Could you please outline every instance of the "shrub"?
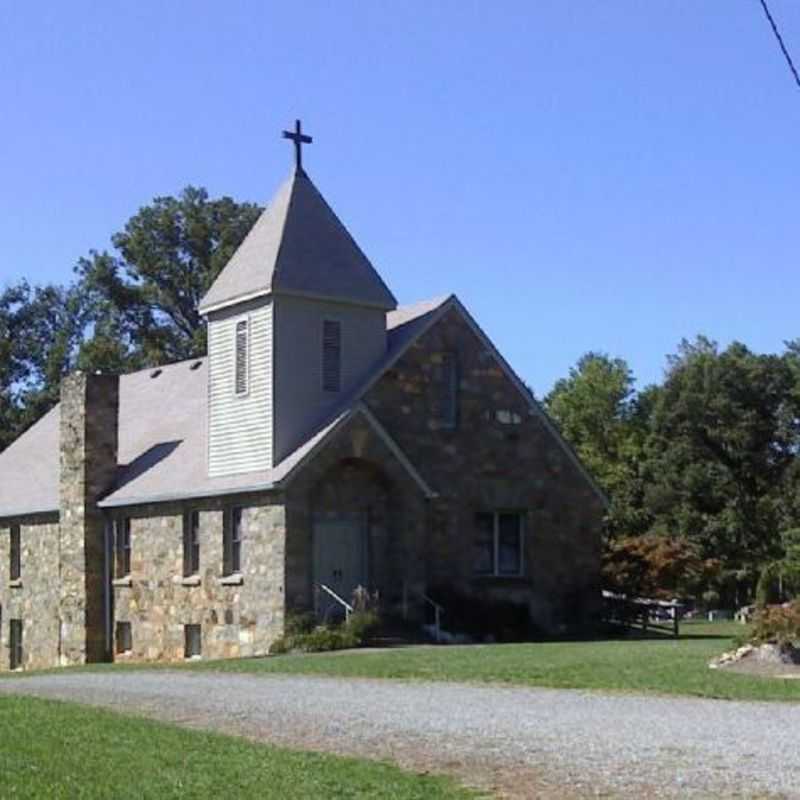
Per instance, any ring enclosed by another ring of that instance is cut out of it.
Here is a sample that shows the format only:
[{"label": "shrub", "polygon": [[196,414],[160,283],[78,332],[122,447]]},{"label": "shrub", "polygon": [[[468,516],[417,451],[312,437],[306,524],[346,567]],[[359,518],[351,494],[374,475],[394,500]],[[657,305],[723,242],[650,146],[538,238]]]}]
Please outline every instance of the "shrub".
[{"label": "shrub", "polygon": [[755,616],[753,628],[753,639],[759,642],[773,642],[783,645],[787,644],[800,645],[800,600],[781,606],[767,606],[759,609]]},{"label": "shrub", "polygon": [[302,652],[324,652],[345,649],[357,646],[355,638],[345,626],[331,627],[322,625],[314,629],[310,633],[295,637],[292,649]]},{"label": "shrub", "polygon": [[376,631],[380,625],[381,620],[379,614],[374,610],[367,610],[363,611],[356,611],[351,614],[348,621],[344,627],[357,642],[355,646],[359,646],[365,643]]},{"label": "shrub", "polygon": [[286,638],[309,633],[318,625],[315,616],[312,612],[289,612],[287,615],[284,628]]},{"label": "shrub", "polygon": [[276,655],[291,652],[322,652],[353,648],[363,646],[379,626],[381,621],[378,612],[374,610],[354,611],[346,623],[335,625],[316,625],[314,616],[310,614],[297,614],[286,618],[285,634],[270,645],[270,654]]}]

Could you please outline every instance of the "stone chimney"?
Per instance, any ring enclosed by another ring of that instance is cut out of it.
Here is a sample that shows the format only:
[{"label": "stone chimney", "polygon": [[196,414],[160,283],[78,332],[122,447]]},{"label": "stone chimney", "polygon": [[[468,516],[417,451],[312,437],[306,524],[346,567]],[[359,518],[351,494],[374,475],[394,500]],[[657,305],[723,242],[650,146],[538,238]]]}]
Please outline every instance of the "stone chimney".
[{"label": "stone chimney", "polygon": [[113,485],[117,468],[118,438],[119,377],[75,372],[66,377],[61,383],[60,461],[60,663],[64,665],[101,661],[106,657],[104,584],[105,576],[105,517],[96,503]]}]

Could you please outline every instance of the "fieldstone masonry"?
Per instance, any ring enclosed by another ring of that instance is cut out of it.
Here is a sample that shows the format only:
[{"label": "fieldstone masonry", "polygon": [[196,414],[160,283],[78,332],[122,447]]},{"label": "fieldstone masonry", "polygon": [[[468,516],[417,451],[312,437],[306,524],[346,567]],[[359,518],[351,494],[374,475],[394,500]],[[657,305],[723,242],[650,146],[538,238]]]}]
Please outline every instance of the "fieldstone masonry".
[{"label": "fieldstone masonry", "polygon": [[59,610],[60,602],[58,549],[59,545],[59,527],[57,517],[50,515],[21,520],[21,578],[12,585],[10,578],[10,528],[0,526],[0,640],[0,670],[8,670],[10,665],[9,620],[16,619],[23,620],[23,669],[38,669],[56,666],[57,662],[60,623]]},{"label": "fieldstone masonry", "polygon": [[312,609],[314,603],[312,538],[313,518],[316,513],[363,512],[368,522],[367,538],[369,589],[378,591],[386,606],[392,607],[400,604],[404,589],[417,598],[426,586],[426,540],[427,502],[421,490],[363,416],[356,416],[345,425],[329,443],[290,485],[286,493],[288,529],[287,542],[287,603],[292,610],[300,611]]},{"label": "fieldstone masonry", "polygon": [[[282,635],[284,616],[285,517],[283,504],[275,497],[267,499],[263,496],[237,498],[236,505],[243,508],[242,571],[238,577],[223,578],[223,518],[225,506],[217,502],[167,506],[148,506],[124,511],[131,520],[132,559],[130,579],[114,580],[114,623],[130,622],[132,635],[131,652],[115,654],[116,660],[171,661],[184,659],[184,625],[195,624],[202,626],[202,657],[219,658],[265,655],[272,641]],[[200,572],[186,578],[183,573],[183,515],[193,510],[200,512]]]},{"label": "fieldstone masonry", "polygon": [[97,503],[113,484],[117,469],[119,378],[75,372],[63,380],[61,390],[60,477],[60,593],[59,612],[61,621],[60,664],[65,665],[104,660],[106,654],[104,602],[104,578],[106,567],[106,520]]},{"label": "fieldstone masonry", "polygon": [[[603,502],[543,417],[510,379],[497,357],[459,312],[453,309],[421,337],[366,395],[368,405],[439,496],[431,502],[427,546],[427,578],[429,585],[449,585],[464,591],[528,605],[533,620],[542,627],[553,630],[588,618],[598,610]],[[520,577],[480,577],[473,575],[473,541],[477,511],[513,510],[525,513],[524,574]],[[458,424],[451,429],[437,418],[437,399],[442,395],[442,355],[455,354],[459,370]]]},{"label": "fieldstone masonry", "polygon": [[[448,586],[466,594],[524,604],[539,627],[554,630],[589,617],[599,604],[600,530],[604,503],[541,412],[510,377],[499,357],[459,310],[452,308],[411,346],[362,398],[369,414],[356,411],[296,471],[280,490],[223,495],[202,500],[175,501],[102,511],[96,503],[111,489],[117,472],[118,378],[75,373],[63,382],[60,438],[60,513],[18,520],[0,519],[0,670],[9,668],[9,619],[23,619],[25,669],[102,660],[174,661],[185,657],[185,625],[200,625],[204,659],[264,655],[283,632],[286,611],[314,608],[313,522],[315,515],[359,512],[367,521],[367,575],[370,589],[379,591],[385,609],[396,611],[433,586]],[[501,510],[519,512],[525,520],[523,574],[515,577],[482,577],[474,574],[475,513]],[[236,576],[223,577],[223,532],[226,509],[243,508],[242,571]],[[111,527],[120,516],[131,520],[131,575],[112,581]],[[200,571],[184,577],[184,516],[195,509],[200,515]],[[458,365],[458,413],[455,427],[442,418],[442,399],[448,374],[443,365],[454,358]],[[9,526],[15,521],[22,525],[22,579],[12,585],[9,578]],[[117,623],[131,623],[130,651],[114,653]],[[368,416],[372,415],[422,477],[418,481]]]}]

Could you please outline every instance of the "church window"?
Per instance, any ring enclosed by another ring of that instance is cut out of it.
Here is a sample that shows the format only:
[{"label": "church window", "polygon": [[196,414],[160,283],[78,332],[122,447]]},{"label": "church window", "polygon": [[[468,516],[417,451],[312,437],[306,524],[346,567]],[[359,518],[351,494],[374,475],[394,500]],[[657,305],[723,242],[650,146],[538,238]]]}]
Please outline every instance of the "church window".
[{"label": "church window", "polygon": [[249,331],[248,320],[241,320],[236,323],[235,334],[235,393],[242,396],[248,392],[248,343]]},{"label": "church window", "polygon": [[475,531],[473,555],[473,567],[476,575],[505,577],[522,575],[523,569],[523,514],[516,512],[504,512],[479,512],[475,518]]},{"label": "church window", "polygon": [[197,624],[188,624],[184,626],[185,650],[185,658],[199,658],[202,654],[202,638],[201,625]]},{"label": "church window", "polygon": [[131,522],[130,518],[121,518],[115,521],[115,572],[116,578],[124,578],[129,576],[131,571]]},{"label": "church window", "polygon": [[10,580],[15,581],[21,579],[21,533],[19,525],[11,526],[10,533]]},{"label": "church window", "polygon": [[191,511],[184,514],[183,525],[183,551],[184,577],[190,577],[198,574],[200,570],[200,536],[199,511]]},{"label": "church window", "polygon": [[223,578],[241,573],[241,554],[243,534],[243,508],[235,507],[227,510],[225,514],[223,536]]},{"label": "church window", "polygon": [[341,325],[340,321],[326,320],[323,323],[322,356],[322,366],[323,390],[327,392],[339,392],[341,388]]},{"label": "church window", "polygon": [[459,380],[457,355],[452,352],[441,353],[441,359],[439,381],[439,405],[438,414],[440,423],[445,427],[456,428],[458,420],[458,388]]}]

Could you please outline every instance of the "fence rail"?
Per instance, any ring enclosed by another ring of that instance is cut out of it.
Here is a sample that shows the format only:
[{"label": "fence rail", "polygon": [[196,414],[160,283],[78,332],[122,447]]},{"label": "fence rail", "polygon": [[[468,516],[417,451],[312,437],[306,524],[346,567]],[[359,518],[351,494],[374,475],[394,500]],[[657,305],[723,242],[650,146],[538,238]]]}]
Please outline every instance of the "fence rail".
[{"label": "fence rail", "polygon": [[640,626],[644,632],[652,630],[672,633],[676,639],[679,635],[679,629],[680,621],[683,615],[684,607],[681,603],[647,598],[630,598],[625,595],[603,591],[604,616],[607,621],[629,626]]}]

